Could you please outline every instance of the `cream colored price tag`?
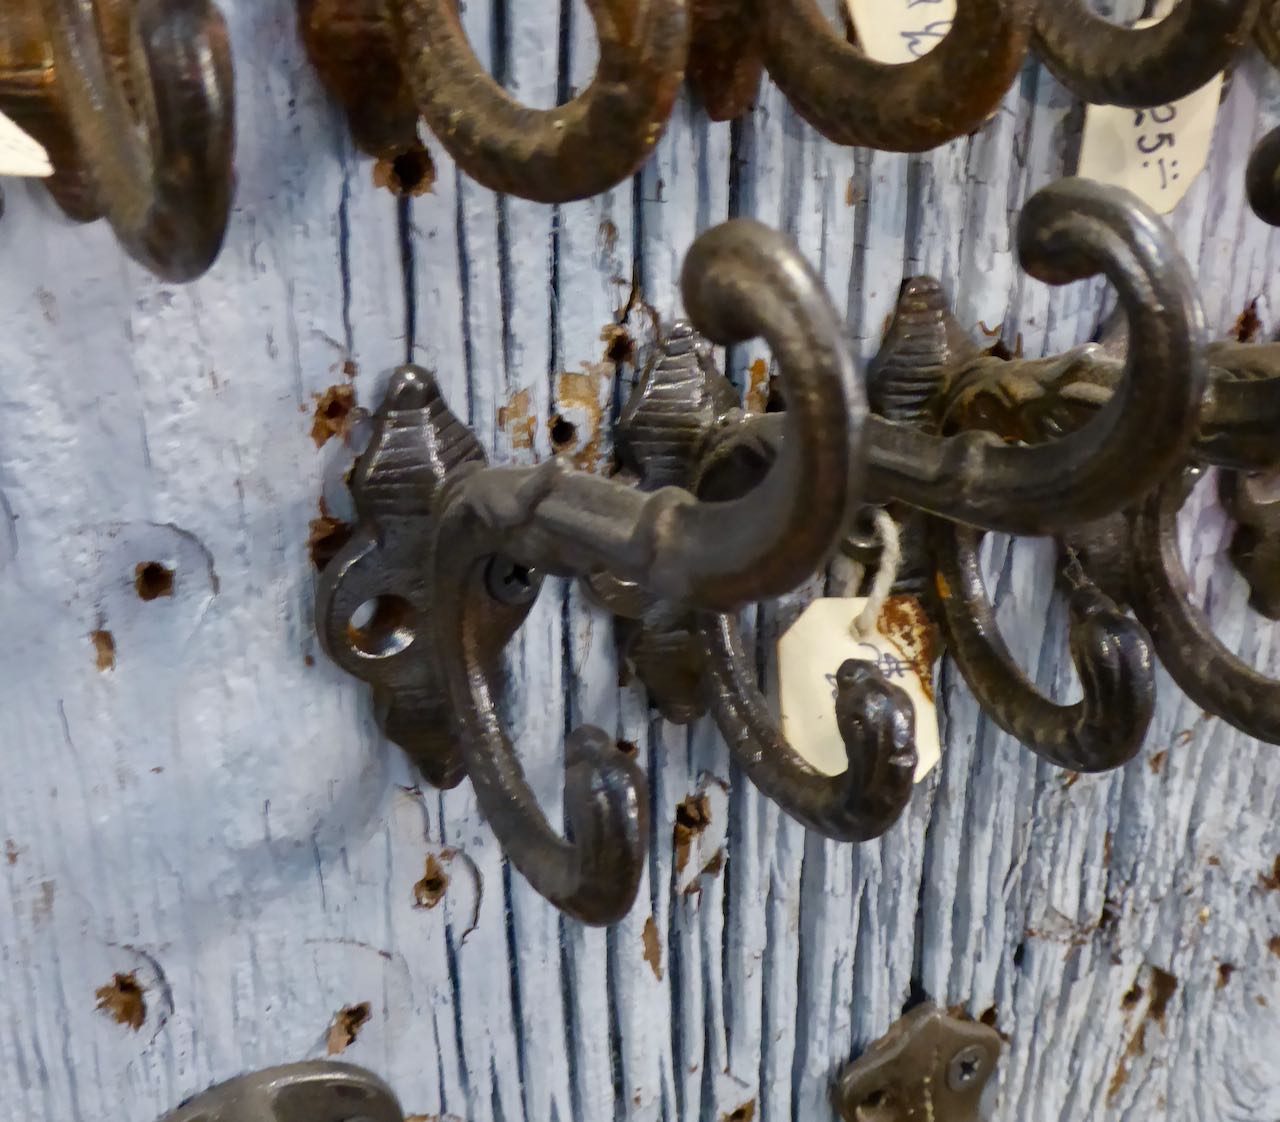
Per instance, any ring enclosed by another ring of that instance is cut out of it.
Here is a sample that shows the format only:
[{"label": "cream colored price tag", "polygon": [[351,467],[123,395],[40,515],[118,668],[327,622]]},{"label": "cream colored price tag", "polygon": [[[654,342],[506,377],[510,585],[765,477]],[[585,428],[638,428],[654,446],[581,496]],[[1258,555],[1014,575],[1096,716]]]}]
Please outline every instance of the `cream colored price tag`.
[{"label": "cream colored price tag", "polygon": [[870,58],[887,63],[907,63],[926,54],[938,44],[950,29],[956,10],[956,0],[846,0],[848,11],[862,48]]},{"label": "cream colored price tag", "polygon": [[0,113],[0,176],[45,177],[52,175],[53,169],[45,149],[8,118]]},{"label": "cream colored price tag", "polygon": [[855,638],[850,626],[868,601],[864,598],[831,598],[814,600],[778,642],[779,691],[782,727],[787,741],[805,760],[829,776],[847,770],[847,756],[835,719],[836,670],[849,658],[875,663],[888,682],[905,690],[915,709],[915,735],[918,760],[915,781],[922,780],[940,759],[941,745],[933,686],[933,664],[937,654],[932,627],[918,601],[907,595],[888,599],[872,634]]},{"label": "cream colored price tag", "polygon": [[[1224,77],[1221,73],[1203,87],[1174,103],[1143,109],[1090,105],[1086,111],[1078,175],[1130,190],[1159,213],[1168,214],[1180,202],[1207,163]],[[1145,20],[1134,25],[1139,28],[1159,21]]]}]

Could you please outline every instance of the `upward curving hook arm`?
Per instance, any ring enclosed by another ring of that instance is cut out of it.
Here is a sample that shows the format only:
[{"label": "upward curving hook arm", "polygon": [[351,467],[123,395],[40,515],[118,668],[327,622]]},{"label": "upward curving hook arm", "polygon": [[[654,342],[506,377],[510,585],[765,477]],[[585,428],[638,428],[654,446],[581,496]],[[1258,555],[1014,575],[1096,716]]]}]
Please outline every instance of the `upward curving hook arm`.
[{"label": "upward curving hook arm", "polygon": [[1085,693],[1082,701],[1060,706],[1042,694],[1017,665],[1003,640],[981,576],[976,532],[938,520],[933,528],[937,594],[945,623],[948,650],[981,706],[999,726],[1053,765],[1081,772],[1100,772],[1126,764],[1139,751],[1154,712],[1155,686],[1150,641],[1144,629],[1090,583],[1073,589],[1070,598],[1070,652]]},{"label": "upward curving hook arm", "polygon": [[226,26],[212,0],[139,0],[132,11],[128,49],[116,60],[104,47],[97,9],[104,0],[42,0],[42,11],[48,27],[59,91],[81,160],[92,183],[96,203],[130,255],[166,280],[180,282],[196,278],[210,266],[222,246],[233,190],[234,96],[230,49]]},{"label": "upward curving hook arm", "polygon": [[1184,457],[1195,432],[1207,376],[1203,319],[1189,272],[1170,232],[1151,210],[1127,192],[1081,179],[1064,179],[1041,190],[1026,203],[1017,228],[1022,267],[1046,283],[1064,284],[1103,272],[1115,286],[1129,321],[1130,345],[1119,387],[1083,427],[1045,445],[1012,445],[990,433],[970,432],[938,437],[917,426],[869,417],[868,483],[872,502],[900,500],[949,519],[989,529],[1024,534],[1042,534],[1095,518],[1135,501],[1163,478]]},{"label": "upward curving hook arm", "polygon": [[757,16],[763,23],[765,59],[769,74],[800,115],[831,141],[900,152],[925,151],[978,128],[995,112],[1022,64],[1029,40],[1031,0],[959,0],[953,24],[941,42],[927,54],[905,65],[875,61],[838,34],[815,0],[771,0],[760,5]]},{"label": "upward curving hook arm", "polygon": [[848,659],[836,672],[836,718],[849,765],[845,771],[832,777],[817,770],[795,751],[782,734],[757,683],[754,663],[744,650],[738,625],[731,616],[701,613],[698,628],[707,651],[706,672],[711,711],[734,759],[758,788],[801,824],[839,842],[861,842],[881,836],[898,820],[911,798],[917,761],[914,710],[909,696],[868,663]]},{"label": "upward curving hook arm", "polygon": [[1129,545],[1132,559],[1129,595],[1136,615],[1150,631],[1159,659],[1185,694],[1196,704],[1253,737],[1271,743],[1280,743],[1280,683],[1249,667],[1217,638],[1203,612],[1189,601],[1189,581],[1178,550],[1176,517],[1189,492],[1186,480],[1176,473],[1148,498],[1133,514]]},{"label": "upward curving hook arm", "polygon": [[626,178],[647,158],[663,133],[684,75],[690,28],[685,0],[586,0],[599,38],[599,64],[591,86],[566,104],[550,110],[531,109],[515,100],[485,70],[471,48],[460,20],[457,0],[390,0],[393,22],[409,47],[403,66],[428,126],[465,172],[487,187],[539,202],[562,203],[604,192]]},{"label": "upward curving hook arm", "polygon": [[1180,0],[1170,14],[1156,24],[1142,28],[1125,28],[1091,11],[1088,0],[1039,0],[1034,23],[1035,49],[1054,76],[1076,96],[1089,103],[1136,108],[1161,105],[1182,98],[1210,81],[1248,44],[1260,6],[1260,0]]}]

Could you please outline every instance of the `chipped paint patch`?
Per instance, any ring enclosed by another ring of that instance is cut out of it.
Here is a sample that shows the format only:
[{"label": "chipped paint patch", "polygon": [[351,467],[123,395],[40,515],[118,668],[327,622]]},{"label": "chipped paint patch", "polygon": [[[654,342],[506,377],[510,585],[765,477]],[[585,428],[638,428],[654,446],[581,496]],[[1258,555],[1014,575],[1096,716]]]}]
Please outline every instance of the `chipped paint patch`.
[{"label": "chipped paint patch", "polygon": [[327,1034],[327,1052],[330,1056],[341,1054],[356,1041],[361,1030],[372,1018],[371,1004],[367,1001],[357,1004],[345,1007],[336,1014]]},{"label": "chipped paint patch", "polygon": [[115,668],[116,660],[116,650],[114,637],[111,631],[103,629],[97,629],[91,633],[90,638],[95,651],[95,659],[96,667],[99,672],[109,672]]},{"label": "chipped paint patch", "polygon": [[651,915],[647,919],[643,929],[642,938],[644,950],[643,955],[644,960],[648,963],[655,977],[660,982],[663,978],[663,972],[661,956],[661,946],[655,917]]},{"label": "chipped paint patch", "polygon": [[112,982],[96,989],[97,1010],[107,1013],[118,1023],[127,1026],[136,1032],[140,1030],[145,1023],[147,1012],[145,997],[145,988],[138,980],[134,972],[114,974]]},{"label": "chipped paint patch", "polygon": [[609,363],[587,363],[582,372],[562,372],[556,379],[556,424],[573,430],[571,436],[565,436],[568,430],[562,429],[563,440],[554,442],[557,452],[568,456],[579,470],[595,472],[601,471],[605,457],[602,450],[604,442],[603,424],[604,410],[601,399],[604,386],[610,383],[613,376],[613,366]]},{"label": "chipped paint patch", "polygon": [[754,413],[765,413],[768,404],[770,380],[768,362],[763,358],[756,358],[748,368],[748,384],[744,399],[746,411]]},{"label": "chipped paint patch", "polygon": [[316,404],[313,413],[311,436],[317,448],[321,448],[333,437],[345,437],[352,424],[352,414],[356,404],[355,390],[348,384],[330,386],[324,393],[314,395]]},{"label": "chipped paint patch", "polygon": [[414,908],[433,909],[441,902],[449,886],[450,878],[435,855],[430,855],[426,858],[424,877],[413,886]]},{"label": "chipped paint patch", "polygon": [[498,427],[508,435],[513,450],[533,450],[537,426],[537,418],[531,414],[531,392],[527,388],[513,392],[506,405],[499,408],[497,418]]}]

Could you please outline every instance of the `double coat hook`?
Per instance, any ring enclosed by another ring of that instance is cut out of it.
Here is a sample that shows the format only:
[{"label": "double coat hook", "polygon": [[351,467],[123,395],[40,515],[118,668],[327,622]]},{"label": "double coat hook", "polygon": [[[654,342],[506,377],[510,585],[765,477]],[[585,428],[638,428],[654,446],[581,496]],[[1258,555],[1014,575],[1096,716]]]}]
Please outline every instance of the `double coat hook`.
[{"label": "double coat hook", "polygon": [[215,259],[224,237],[233,190],[234,102],[230,50],[225,23],[211,0],[9,0],[0,14],[0,108],[48,150],[55,170],[49,187],[62,208],[81,222],[105,217],[130,255],[166,280],[181,282],[200,276]]},{"label": "double coat hook", "polygon": [[[681,286],[690,323],[673,328],[619,422],[619,474],[594,476],[558,458],[530,467],[488,466],[477,440],[448,408],[429,372],[406,366],[393,378],[350,482],[361,524],[320,578],[316,619],[325,650],[349,672],[373,684],[383,730],[409,750],[430,782],[447,787],[470,778],[481,809],[510,859],[545,898],[586,923],[609,923],[628,911],[639,881],[649,834],[647,785],[635,761],[602,729],[580,727],[566,744],[566,840],[542,815],[499,714],[500,655],[538,595],[543,574],[577,577],[627,625],[637,666],[664,711],[685,720],[710,710],[747,776],[808,827],[842,840],[863,840],[887,830],[909,800],[915,760],[911,703],[870,664],[853,660],[833,669],[848,768],[834,778],[815,771],[785,742],[757,685],[734,618],[741,606],[791,590],[826,563],[864,501],[917,512],[924,531],[914,555],[934,574],[957,659],[999,721],[1057,764],[1096,769],[1127,759],[1150,715],[1150,654],[1145,636],[1100,590],[1080,582],[1071,646],[1087,688],[1084,704],[1057,708],[1020,675],[995,633],[972,562],[972,532],[1057,533],[1135,505],[1185,459],[1202,413],[1206,371],[1199,306],[1171,236],[1148,209],[1123,191],[1066,179],[1033,196],[1018,222],[1021,263],[1035,276],[1057,285],[1101,273],[1112,280],[1127,314],[1131,345],[1100,405],[1049,443],[1009,443],[989,431],[947,431],[932,414],[949,384],[994,361],[964,342],[943,308],[907,286],[915,319],[891,330],[873,380],[880,413],[868,414],[841,322],[812,271],[783,237],[754,222],[735,219],[700,236],[685,261]],[[711,362],[706,342],[729,343],[764,337],[776,360],[786,407],[780,414],[748,415]],[[939,565],[941,542],[955,546],[955,568]]]}]

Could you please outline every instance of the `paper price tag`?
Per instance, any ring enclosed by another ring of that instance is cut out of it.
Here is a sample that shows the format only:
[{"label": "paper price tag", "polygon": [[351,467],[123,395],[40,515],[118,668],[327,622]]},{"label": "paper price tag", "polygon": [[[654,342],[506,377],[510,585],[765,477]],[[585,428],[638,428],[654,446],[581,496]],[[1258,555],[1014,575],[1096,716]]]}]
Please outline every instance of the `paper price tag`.
[{"label": "paper price tag", "polygon": [[812,602],[778,642],[779,691],[782,729],[789,744],[809,763],[827,775],[839,774],[847,769],[847,757],[836,721],[835,704],[835,676],[839,667],[850,657],[875,663],[889,682],[905,690],[914,705],[917,755],[916,783],[925,777],[941,757],[941,744],[933,687],[933,666],[937,653],[932,626],[918,601],[910,596],[890,597],[872,634],[858,639],[850,627],[867,602],[865,598],[825,598]]},{"label": "paper price tag", "polygon": [[[1220,74],[1204,86],[1176,102],[1145,109],[1090,105],[1086,111],[1078,175],[1130,190],[1159,213],[1168,214],[1181,201],[1207,162],[1225,75]],[[1136,22],[1135,27],[1148,26],[1156,20]]]},{"label": "paper price tag", "polygon": [[956,0],[846,0],[847,8],[862,47],[868,56],[878,61],[890,63],[908,63],[926,54],[936,46],[950,29],[956,10]]},{"label": "paper price tag", "polygon": [[45,177],[52,175],[53,168],[44,148],[8,118],[0,113],[0,176]]}]

